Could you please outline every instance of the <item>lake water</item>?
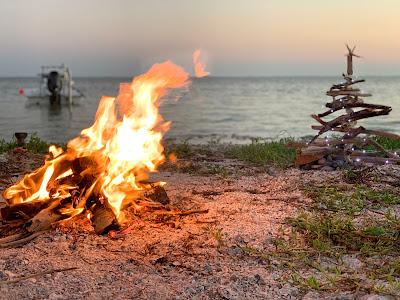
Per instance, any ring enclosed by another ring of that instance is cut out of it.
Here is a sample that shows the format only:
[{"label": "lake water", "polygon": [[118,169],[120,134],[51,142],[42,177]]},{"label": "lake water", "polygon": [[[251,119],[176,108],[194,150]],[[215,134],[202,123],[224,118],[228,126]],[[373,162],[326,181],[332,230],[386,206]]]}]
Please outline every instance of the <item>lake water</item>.
[{"label": "lake water", "polygon": [[[246,142],[252,137],[275,138],[282,136],[292,136],[297,137],[314,134],[309,125],[317,123],[310,118],[310,114],[322,112],[324,103],[330,99],[325,93],[333,83],[342,82],[340,77],[314,77],[216,78],[194,79],[188,89],[176,92],[162,103],[161,112],[165,119],[173,121],[168,137],[182,139],[191,139],[195,142],[206,142],[213,138],[220,137],[223,141],[236,142]],[[25,87],[36,87],[38,80],[34,78],[2,78],[0,82],[0,137],[8,140],[12,138],[14,132],[21,131],[33,133],[48,141],[65,142],[77,135],[82,129],[91,125],[101,95],[113,96],[117,94],[119,83],[128,81],[128,78],[74,78],[75,85],[85,94],[85,98],[71,106],[65,104],[58,108],[51,107],[46,101],[39,103],[29,101],[18,93],[19,89]],[[359,123],[371,128],[382,129],[400,133],[400,77],[366,77],[367,81],[359,85],[363,91],[372,93],[374,97],[366,98],[366,102],[393,106],[393,110],[389,116],[377,117]],[[181,98],[176,101],[177,93]]]}]

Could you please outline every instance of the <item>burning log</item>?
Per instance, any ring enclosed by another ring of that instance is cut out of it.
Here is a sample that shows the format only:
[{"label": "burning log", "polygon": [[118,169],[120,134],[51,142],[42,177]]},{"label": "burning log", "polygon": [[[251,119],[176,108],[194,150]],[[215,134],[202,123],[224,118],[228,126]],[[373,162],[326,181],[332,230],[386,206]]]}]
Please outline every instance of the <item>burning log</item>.
[{"label": "burning log", "polygon": [[3,207],[0,209],[0,213],[3,221],[11,221],[23,219],[28,220],[33,217],[50,204],[50,201],[45,201],[32,202],[24,203],[20,203]]},{"label": "burning log", "polygon": [[108,207],[105,205],[95,205],[91,211],[92,211],[92,216],[91,220],[95,231],[98,234],[105,234],[109,232],[111,230],[115,230],[119,229],[119,225],[114,213],[113,213],[112,209]]},{"label": "burning log", "polygon": [[163,186],[158,183],[150,183],[149,185],[150,189],[148,189],[144,192],[144,196],[145,198],[150,199],[163,205],[166,205],[170,203],[170,200]]}]

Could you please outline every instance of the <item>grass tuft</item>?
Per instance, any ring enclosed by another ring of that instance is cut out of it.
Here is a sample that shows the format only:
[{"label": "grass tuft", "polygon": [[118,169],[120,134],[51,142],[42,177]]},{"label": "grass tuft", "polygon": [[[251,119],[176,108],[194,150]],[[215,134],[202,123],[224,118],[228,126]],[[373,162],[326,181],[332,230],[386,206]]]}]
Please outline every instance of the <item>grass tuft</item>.
[{"label": "grass tuft", "polygon": [[16,141],[14,140],[12,140],[8,142],[3,139],[0,139],[0,153],[8,152],[16,147]]},{"label": "grass tuft", "polygon": [[[30,138],[26,144],[26,149],[34,153],[47,153],[48,149],[51,144],[48,143],[40,138],[39,138],[35,133],[30,136]],[[17,147],[16,141],[17,140],[13,139],[12,140],[7,142],[6,140],[2,139],[0,139],[0,153],[4,153],[14,149]]]},{"label": "grass tuft", "polygon": [[293,139],[281,139],[277,141],[267,142],[262,142],[254,141],[250,144],[246,145],[239,145],[235,146],[230,150],[230,154],[235,158],[245,161],[248,161],[260,165],[264,166],[270,164],[283,168],[288,167],[292,165],[294,161],[296,153],[295,149],[290,148],[286,145]]},{"label": "grass tuft", "polygon": [[340,251],[359,251],[364,254],[369,256],[378,254],[395,253],[400,250],[398,231],[399,224],[394,224],[389,218],[379,221],[379,224],[375,223],[360,225],[355,225],[350,217],[333,214],[324,215],[312,213],[303,213],[294,218],[288,219],[289,224],[296,230],[302,234],[307,244],[313,249],[322,253],[337,255]]},{"label": "grass tuft", "polygon": [[397,140],[386,137],[379,136],[375,136],[371,138],[382,146],[387,150],[399,150],[400,148],[400,140]]},{"label": "grass tuft", "polygon": [[39,138],[36,134],[32,134],[29,140],[26,145],[26,148],[30,151],[36,153],[47,153],[49,148],[50,144],[43,140]]},{"label": "grass tuft", "polygon": [[400,196],[390,190],[375,190],[362,185],[359,185],[354,187],[351,191],[343,190],[336,187],[307,187],[305,190],[306,195],[314,200],[318,208],[325,208],[334,211],[340,211],[345,212],[351,215],[367,207],[370,208],[375,208],[387,207],[387,206],[400,204]]},{"label": "grass tuft", "polygon": [[186,158],[190,157],[193,153],[193,149],[188,140],[186,140],[180,143],[174,144],[173,144],[166,146],[165,151],[166,155],[174,154],[175,155],[179,158]]}]

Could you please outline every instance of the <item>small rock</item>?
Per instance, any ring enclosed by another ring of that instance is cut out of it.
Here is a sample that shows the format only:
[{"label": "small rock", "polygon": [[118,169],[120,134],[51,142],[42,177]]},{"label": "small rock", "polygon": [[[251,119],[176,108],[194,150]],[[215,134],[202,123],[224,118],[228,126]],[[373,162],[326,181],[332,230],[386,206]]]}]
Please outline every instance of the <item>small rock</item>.
[{"label": "small rock", "polygon": [[172,262],[172,265],[176,267],[179,266],[181,266],[181,263],[179,261],[176,261]]},{"label": "small rock", "polygon": [[318,164],[321,165],[325,165],[327,163],[327,159],[323,158],[322,158],[318,160]]},{"label": "small rock", "polygon": [[62,235],[59,237],[59,241],[63,242],[67,240],[67,239],[66,235]]},{"label": "small rock", "polygon": [[48,298],[50,300],[58,300],[65,299],[64,296],[65,295],[60,295],[55,293],[51,293]]},{"label": "small rock", "polygon": [[4,273],[6,272],[0,271],[0,280],[6,280],[8,276]]},{"label": "small rock", "polygon": [[351,269],[356,270],[362,269],[364,265],[364,263],[357,258],[350,255],[346,255],[342,257],[342,260],[345,266]]},{"label": "small rock", "polygon": [[2,273],[6,276],[11,279],[17,277],[17,274],[8,270],[4,270]]},{"label": "small rock", "polygon": [[8,158],[7,158],[6,154],[1,154],[0,157],[0,163],[7,163],[8,162]]},{"label": "small rock", "polygon": [[264,285],[266,284],[263,278],[258,274],[257,274],[254,276],[257,284],[260,285]]},{"label": "small rock", "polygon": [[159,264],[163,265],[161,264],[166,264],[168,261],[166,257],[162,256],[160,257],[159,257],[153,260],[152,263],[154,265]]},{"label": "small rock", "polygon": [[311,168],[314,169],[321,169],[322,167],[322,165],[312,165]]},{"label": "small rock", "polygon": [[367,294],[369,295],[365,295],[358,299],[363,300],[390,300],[395,299],[395,298],[388,296],[379,295],[373,294]]},{"label": "small rock", "polygon": [[320,295],[316,292],[310,291],[312,292],[309,292],[303,296],[302,300],[316,300],[321,299]]},{"label": "small rock", "polygon": [[336,162],[335,160],[335,164],[339,167],[343,167],[345,163],[341,160],[337,160]]},{"label": "small rock", "polygon": [[334,169],[334,168],[329,166],[325,166],[321,168],[321,171],[333,171]]}]

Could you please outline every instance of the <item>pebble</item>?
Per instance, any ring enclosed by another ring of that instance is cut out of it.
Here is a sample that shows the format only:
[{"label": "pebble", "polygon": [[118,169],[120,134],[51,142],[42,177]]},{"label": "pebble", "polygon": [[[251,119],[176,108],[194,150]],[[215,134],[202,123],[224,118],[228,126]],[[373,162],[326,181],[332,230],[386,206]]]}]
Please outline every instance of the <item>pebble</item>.
[{"label": "pebble", "polygon": [[266,284],[263,278],[258,274],[257,273],[254,277],[256,281],[256,284],[260,285],[264,285]]},{"label": "pebble", "polygon": [[339,160],[335,161],[335,162],[338,167],[343,167],[345,163],[343,162],[345,161]]},{"label": "pebble", "polygon": [[314,169],[318,169],[322,168],[322,165],[312,165],[311,168]]},{"label": "pebble", "polygon": [[321,168],[321,171],[332,171],[335,169],[329,166],[325,166]]},{"label": "pebble", "polygon": [[7,158],[6,154],[1,154],[0,157],[0,163],[7,163],[8,162],[8,158]]},{"label": "pebble", "polygon": [[313,291],[309,292],[303,296],[302,300],[316,300],[321,299],[320,295],[316,292]]},{"label": "pebble", "polygon": [[373,294],[367,294],[369,295],[365,295],[358,299],[361,300],[394,300],[395,298],[388,296],[379,295]]},{"label": "pebble", "polygon": [[58,300],[65,299],[64,296],[65,295],[61,295],[56,293],[51,293],[48,298],[50,300]]},{"label": "pebble", "polygon": [[175,261],[171,264],[176,267],[178,266],[181,266],[181,263],[179,261]]},{"label": "pebble", "polygon": [[364,263],[357,258],[350,255],[344,255],[342,258],[342,260],[345,266],[351,269],[356,270],[362,269],[364,265]]}]

